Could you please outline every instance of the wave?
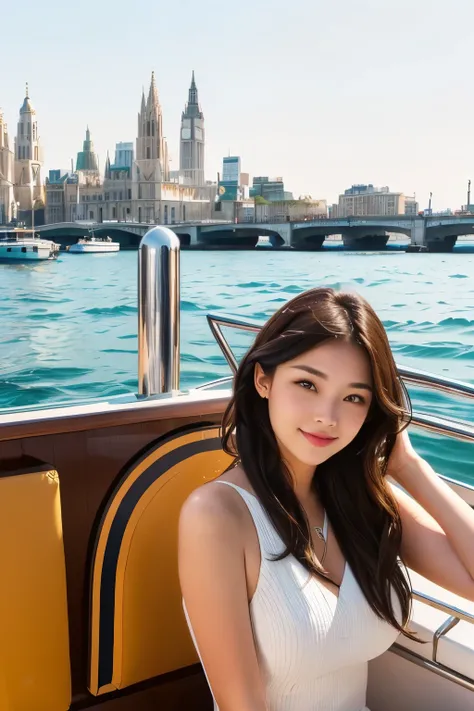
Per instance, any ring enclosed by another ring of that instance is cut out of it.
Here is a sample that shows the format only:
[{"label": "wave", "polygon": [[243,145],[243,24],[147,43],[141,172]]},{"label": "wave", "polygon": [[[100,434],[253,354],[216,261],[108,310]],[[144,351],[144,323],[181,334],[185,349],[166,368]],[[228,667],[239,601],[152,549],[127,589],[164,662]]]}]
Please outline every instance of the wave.
[{"label": "wave", "polygon": [[402,354],[408,357],[420,359],[458,359],[470,361],[474,361],[474,347],[458,343],[457,345],[441,342],[439,343],[426,343],[421,345],[400,343],[392,343],[392,350],[397,353]]},{"label": "wave", "polygon": [[216,354],[205,357],[202,357],[194,354],[186,353],[181,353],[181,363],[200,363],[212,365],[220,365],[228,363],[223,355]]},{"label": "wave", "polygon": [[116,348],[106,348],[108,349],[103,349],[99,352],[104,353],[110,353],[127,354],[137,355],[137,350],[120,349]]},{"label": "wave", "polygon": [[281,291],[284,293],[297,294],[302,293],[303,289],[302,286],[292,284],[289,285],[281,288]]},{"label": "wave", "polygon": [[[408,331],[412,333],[419,333],[429,331],[436,331],[454,330],[466,335],[472,331],[469,329],[474,329],[474,320],[470,320],[462,317],[448,317],[438,322],[426,321],[416,322],[410,319],[402,322],[389,319],[383,321],[385,327],[387,331]],[[418,306],[424,304],[417,302]],[[395,307],[396,305],[391,306]]]},{"label": "wave", "polygon": [[56,293],[49,296],[37,297],[25,295],[21,299],[22,303],[30,304],[39,303],[49,303],[58,304],[67,303],[71,303],[75,300],[65,297],[59,298]]},{"label": "wave", "polygon": [[218,311],[222,309],[222,306],[217,305],[213,304],[200,305],[195,302],[187,300],[181,300],[180,305],[181,311],[187,312],[202,311],[210,312],[213,311]]},{"label": "wave", "polygon": [[47,380],[48,382],[55,381],[59,383],[67,383],[72,379],[77,378],[81,378],[93,372],[92,368],[71,367],[38,367],[23,369],[11,372],[9,376],[10,381],[16,384],[25,382],[33,386],[38,382],[42,380]]},{"label": "wave", "polygon": [[114,316],[127,315],[132,313],[136,314],[138,310],[137,306],[123,305],[118,305],[111,307],[95,307],[87,309],[83,312],[86,314],[96,316]]},{"label": "wave", "polygon": [[238,288],[253,289],[258,289],[262,287],[268,287],[268,284],[264,282],[252,281],[248,282],[244,282],[235,284]]},{"label": "wave", "polygon": [[33,321],[45,321],[46,324],[49,321],[63,319],[67,317],[66,314],[58,312],[49,312],[46,310],[42,310],[41,313],[34,312],[26,314],[26,319]]},{"label": "wave", "polygon": [[57,403],[63,394],[62,388],[58,386],[30,385],[26,387],[9,380],[0,379],[0,389],[2,393],[1,408],[15,408]]},{"label": "wave", "polygon": [[474,320],[470,320],[466,318],[460,317],[456,318],[450,317],[439,322],[438,326],[444,329],[459,329],[466,328],[474,326]]}]

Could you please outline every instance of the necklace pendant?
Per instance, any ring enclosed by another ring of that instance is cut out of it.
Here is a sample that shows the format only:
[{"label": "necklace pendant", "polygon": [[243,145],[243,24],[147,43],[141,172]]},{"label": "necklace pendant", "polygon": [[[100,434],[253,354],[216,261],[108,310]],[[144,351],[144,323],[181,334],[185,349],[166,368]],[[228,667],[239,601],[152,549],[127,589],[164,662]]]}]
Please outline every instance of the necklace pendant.
[{"label": "necklace pendant", "polygon": [[320,540],[325,541],[323,530],[320,526],[314,526],[314,529],[317,535],[320,539]]}]

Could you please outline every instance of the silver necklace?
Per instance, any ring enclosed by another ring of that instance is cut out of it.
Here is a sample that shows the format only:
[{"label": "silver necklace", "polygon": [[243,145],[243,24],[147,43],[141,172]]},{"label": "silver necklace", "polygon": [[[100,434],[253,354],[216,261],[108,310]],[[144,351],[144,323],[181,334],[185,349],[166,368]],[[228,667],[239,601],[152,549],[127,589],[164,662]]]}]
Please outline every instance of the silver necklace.
[{"label": "silver necklace", "polygon": [[317,535],[320,539],[321,540],[325,542],[326,540],[326,539],[324,535],[323,528],[319,526],[314,526],[314,529]]},{"label": "silver necklace", "polygon": [[[326,511],[324,515],[325,516],[324,521],[324,527],[317,526],[313,526],[314,531],[315,531],[318,538],[324,542],[324,548],[320,563],[322,565],[325,559],[327,551],[327,522]],[[326,536],[324,530],[324,529],[326,529]]]}]

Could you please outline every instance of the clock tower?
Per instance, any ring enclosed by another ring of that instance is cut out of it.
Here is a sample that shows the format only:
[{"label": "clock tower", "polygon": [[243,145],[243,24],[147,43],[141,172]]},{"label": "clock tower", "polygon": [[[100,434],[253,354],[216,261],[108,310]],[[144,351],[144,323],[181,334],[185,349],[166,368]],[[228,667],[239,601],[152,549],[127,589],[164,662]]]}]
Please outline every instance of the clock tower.
[{"label": "clock tower", "polygon": [[205,186],[204,163],[204,149],[205,141],[204,116],[199,105],[198,97],[198,93],[193,70],[191,84],[189,90],[188,101],[182,114],[180,140],[180,171],[187,183],[196,186]]}]

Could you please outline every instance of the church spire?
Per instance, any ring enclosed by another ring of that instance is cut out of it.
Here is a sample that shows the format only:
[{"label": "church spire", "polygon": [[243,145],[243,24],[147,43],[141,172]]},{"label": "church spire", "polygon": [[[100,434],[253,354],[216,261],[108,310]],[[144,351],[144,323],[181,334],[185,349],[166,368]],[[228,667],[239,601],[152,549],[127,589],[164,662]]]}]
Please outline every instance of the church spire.
[{"label": "church spire", "polygon": [[155,75],[154,71],[152,71],[151,80],[148,98],[148,102],[147,106],[150,107],[155,106],[159,106],[159,102],[158,91],[156,86]]},{"label": "church spire", "polygon": [[192,73],[192,77],[191,84],[189,89],[188,104],[193,105],[197,105],[198,107],[198,93],[197,86],[195,80],[195,73],[193,69]]},{"label": "church spire", "polygon": [[[140,169],[140,161],[154,161],[156,182],[166,182],[169,178],[169,168],[166,141],[163,135],[162,114],[154,72],[152,72],[147,102],[145,105],[143,92],[140,112],[138,116],[138,131],[136,147],[136,162]],[[153,165],[149,163],[146,169],[149,173]]]},{"label": "church spire", "polygon": [[25,92],[25,96],[23,104],[20,110],[20,114],[30,113],[34,113],[30,100],[28,83],[26,83]]},{"label": "church spire", "polygon": [[105,165],[104,178],[106,179],[110,179],[111,177],[111,167],[110,160],[109,151],[107,151],[107,156]]}]

